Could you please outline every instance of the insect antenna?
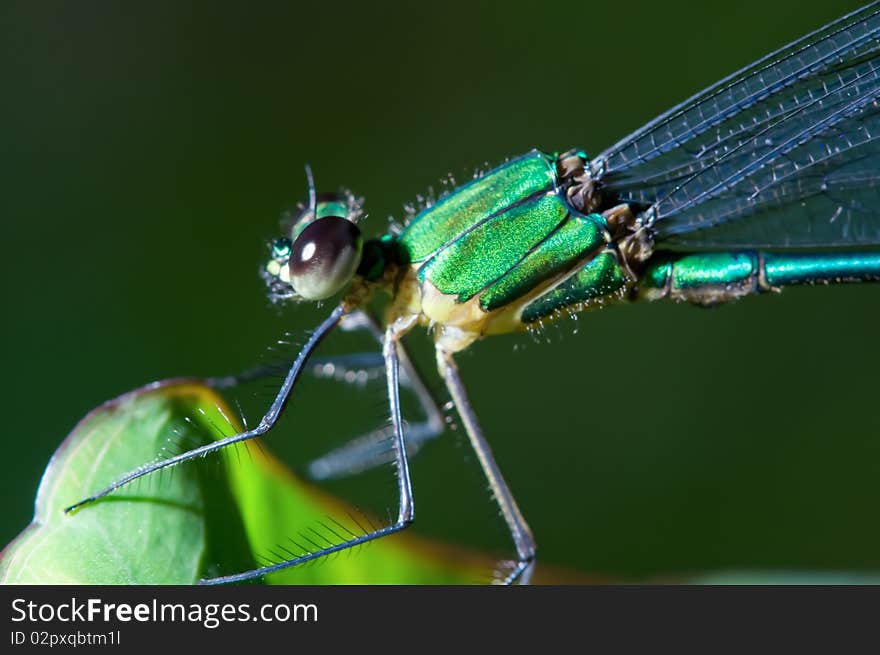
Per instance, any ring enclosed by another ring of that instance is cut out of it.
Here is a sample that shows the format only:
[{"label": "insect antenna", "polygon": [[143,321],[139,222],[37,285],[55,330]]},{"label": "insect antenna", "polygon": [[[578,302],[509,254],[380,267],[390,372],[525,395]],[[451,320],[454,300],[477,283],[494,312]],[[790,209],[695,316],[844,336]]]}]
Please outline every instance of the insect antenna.
[{"label": "insect antenna", "polygon": [[305,164],[305,170],[309,193],[309,210],[316,215],[316,189],[312,170],[309,164]]}]

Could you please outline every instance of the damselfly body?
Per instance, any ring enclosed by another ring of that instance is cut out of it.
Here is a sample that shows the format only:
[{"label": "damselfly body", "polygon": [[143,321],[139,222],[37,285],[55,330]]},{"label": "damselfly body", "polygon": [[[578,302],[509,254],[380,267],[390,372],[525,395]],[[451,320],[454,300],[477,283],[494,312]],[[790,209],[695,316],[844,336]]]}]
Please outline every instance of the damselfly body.
[{"label": "damselfly body", "polygon": [[[274,298],[308,301],[342,298],[300,351],[260,424],[243,432],[137,469],[68,509],[90,503],[147,474],[271,431],[315,348],[338,325],[370,330],[381,343],[392,423],[399,498],[396,517],[391,524],[289,560],[204,582],[233,582],[258,577],[403,530],[415,517],[406,449],[442,430],[439,411],[401,349],[401,338],[416,327],[433,333],[437,367],[512,535],[517,555],[500,582],[527,581],[536,550],[533,537],[493,458],[454,362],[454,355],[486,336],[534,328],[561,315],[598,309],[613,304],[669,299],[709,306],[796,285],[880,280],[880,25],[880,8],[873,4],[833,22],[716,83],[595,156],[577,149],[554,153],[535,150],[515,158],[453,190],[411,217],[402,230],[366,240],[360,236],[361,202],[348,193],[318,194],[310,182],[310,197],[275,243],[264,273]],[[314,463],[312,475],[323,477],[372,464],[370,446],[358,442]],[[407,431],[402,423],[399,395],[402,374],[421,399],[429,420]],[[370,312],[371,301],[383,295],[388,299],[378,317]],[[236,384],[237,378],[223,378],[218,386]]]}]

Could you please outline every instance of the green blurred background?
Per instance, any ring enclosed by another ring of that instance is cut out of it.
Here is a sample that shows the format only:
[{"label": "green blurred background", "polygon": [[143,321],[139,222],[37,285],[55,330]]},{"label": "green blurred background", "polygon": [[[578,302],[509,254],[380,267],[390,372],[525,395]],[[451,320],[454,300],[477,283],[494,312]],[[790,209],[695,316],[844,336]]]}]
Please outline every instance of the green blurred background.
[{"label": "green blurred background", "polygon": [[[857,6],[851,2],[772,2],[702,3],[670,2],[292,3],[281,9],[164,3],[4,3],[0,12],[2,227],[4,437],[0,541],[7,542],[28,523],[39,477],[53,451],[79,418],[102,401],[151,380],[182,374],[220,374],[247,368],[284,331],[312,327],[323,313],[306,306],[280,316],[269,306],[257,273],[281,211],[306,196],[303,163],[313,166],[320,188],[348,186],[367,199],[367,233],[380,233],[391,217],[450,172],[460,177],[533,147],[599,151],[676,102],[761,55]],[[665,304],[613,308],[558,325],[538,344],[526,335],[502,336],[477,344],[459,359],[495,454],[538,540],[541,561],[620,579],[733,569],[880,570],[880,424],[876,392],[878,286],[797,289],[712,310]],[[432,444],[413,464],[418,529],[424,534],[481,544],[484,514],[469,512],[475,487],[459,483],[457,464],[467,458],[459,437],[452,448]],[[313,395],[299,429],[318,434],[352,394],[331,388]],[[415,337],[416,352],[430,364],[427,340]]]}]

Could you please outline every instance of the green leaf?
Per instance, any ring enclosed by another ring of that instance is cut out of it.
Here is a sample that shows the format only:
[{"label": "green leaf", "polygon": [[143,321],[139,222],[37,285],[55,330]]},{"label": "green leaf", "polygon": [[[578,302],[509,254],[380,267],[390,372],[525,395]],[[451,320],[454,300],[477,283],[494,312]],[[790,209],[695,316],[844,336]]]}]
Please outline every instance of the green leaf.
[{"label": "green leaf", "polygon": [[[310,529],[324,524],[343,537],[350,536],[340,524],[358,534],[370,519],[293,475],[264,448],[249,447],[247,456],[226,448],[221,469],[186,465],[148,476],[68,515],[63,509],[179,444],[182,431],[193,431],[188,419],[216,438],[242,429],[227,419],[232,415],[221,396],[195,380],[158,382],[120,397],[93,410],[77,426],[54,454],[41,480],[33,522],[0,556],[0,581],[7,583],[65,584],[193,584],[201,578],[249,570],[259,565],[258,556],[294,547],[288,539],[300,529],[322,544]],[[404,583],[486,583],[496,563],[492,556],[427,540],[405,532],[309,566],[297,566],[269,576],[268,582],[306,584]]]},{"label": "green leaf", "polygon": [[[0,582],[10,584],[192,584],[205,577],[245,571],[300,550],[292,541],[309,544],[301,535],[323,545],[322,536],[335,541],[363,532],[371,519],[294,475],[264,447],[248,449],[248,456],[226,448],[218,466],[183,466],[143,479],[69,515],[63,509],[171,448],[177,452],[185,439],[217,438],[240,430],[222,397],[196,380],[173,380],[147,386],[110,401],[90,412],[74,429],[52,457],[39,487],[33,523],[0,554]],[[408,530],[310,565],[292,567],[268,576],[266,582],[280,584],[464,584],[488,582],[497,563],[491,555],[422,538]],[[876,575],[840,572],[722,571],[674,579],[699,584],[775,584],[876,583]],[[533,581],[555,583],[610,582],[538,564]]]},{"label": "green leaf", "polygon": [[209,549],[206,540],[209,526],[204,494],[206,488],[195,470],[184,468],[163,474],[163,478],[137,482],[68,515],[63,509],[116,479],[120,475],[155,458],[177,433],[190,427],[181,421],[186,415],[207,422],[223,420],[212,392],[192,382],[168,382],[155,384],[124,395],[91,411],[74,429],[52,457],[39,486],[34,519],[30,526],[4,550],[0,559],[0,582],[26,584],[191,584],[199,579],[203,559]]},{"label": "green leaf", "polygon": [[[296,477],[264,448],[240,467],[230,467],[232,483],[241,507],[242,517],[255,552],[300,553],[301,547],[310,548],[308,540],[324,545],[322,535],[335,543],[364,532],[369,524],[368,519],[349,506]],[[278,584],[469,584],[490,582],[490,575],[497,563],[490,555],[422,538],[411,532],[403,531],[355,548],[353,553],[327,557],[320,565],[292,567],[268,576],[267,583]]]}]

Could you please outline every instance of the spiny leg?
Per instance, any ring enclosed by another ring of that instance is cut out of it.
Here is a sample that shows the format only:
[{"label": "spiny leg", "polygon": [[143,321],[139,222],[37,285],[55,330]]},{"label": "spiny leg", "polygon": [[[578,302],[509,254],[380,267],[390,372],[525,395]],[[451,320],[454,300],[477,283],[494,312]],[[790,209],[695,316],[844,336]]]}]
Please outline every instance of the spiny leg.
[{"label": "spiny leg", "polygon": [[285,368],[283,364],[267,364],[252,368],[240,373],[226,376],[209,377],[204,380],[207,385],[215,389],[221,390],[235,387],[248,382],[268,377],[275,377]]},{"label": "spiny leg", "polygon": [[210,453],[236,443],[259,437],[271,429],[284,409],[291,392],[312,353],[321,341],[339,322],[345,314],[343,306],[339,305],[318,327],[309,338],[295,360],[268,410],[255,428],[241,432],[187,451],[178,455],[142,466],[122,476],[100,491],[66,508],[64,512],[68,513],[84,505],[99,499],[119,488],[137,479],[163,469]]},{"label": "spiny leg", "polygon": [[[307,467],[308,476],[315,480],[339,479],[375,468],[393,461],[393,426],[387,425],[357,436],[341,446],[310,462]],[[424,415],[424,420],[407,424],[405,431],[407,454],[411,457],[418,453],[426,442],[440,435],[444,428],[443,414],[437,402],[423,381],[402,343],[398,343],[401,371],[400,386],[414,393]],[[353,384],[364,384],[379,375],[384,375],[384,359],[381,353],[365,352],[312,359],[308,372],[318,378]],[[258,379],[277,376],[281,367],[275,363],[255,367],[237,374],[207,378],[204,382],[216,389],[227,389]],[[381,347],[384,335],[376,320],[363,310],[357,310],[345,316],[339,327],[345,331],[366,330],[372,334]]]},{"label": "spiny leg", "polygon": [[[355,353],[355,354],[327,357],[318,357],[311,359],[312,365],[309,370],[317,378],[338,378],[335,374],[342,370],[356,372],[363,370],[371,372],[374,368],[384,370],[384,361],[380,353]],[[259,365],[236,374],[209,377],[204,379],[205,384],[219,390],[231,388],[253,381],[269,377],[274,377],[289,370],[289,365],[282,363],[270,363]],[[339,323],[339,329],[347,332],[370,327],[373,335],[378,331],[377,342],[382,345],[382,333],[375,322],[367,317],[363,310],[356,310],[345,315]],[[287,341],[279,340],[278,345],[289,345]],[[342,381],[350,381],[346,377]],[[351,382],[358,382],[357,378]]]},{"label": "spiny leg", "polygon": [[512,584],[518,580],[522,584],[529,584],[536,552],[536,547],[532,533],[521,513],[495,461],[488,443],[482,433],[476,416],[469,402],[455,362],[451,354],[437,348],[437,362],[439,373],[444,380],[464,426],[472,447],[476,454],[488,481],[494,498],[497,503],[508,526],[517,552],[518,559],[512,572],[499,582],[503,584]]},{"label": "spiny leg", "polygon": [[[387,446],[388,439],[394,437],[394,425],[377,429],[357,437],[340,447],[312,461],[308,466],[309,476],[317,480],[336,479],[368,470],[389,462],[393,457]],[[414,456],[424,443],[442,433],[444,428],[443,413],[413,364],[402,343],[398,342],[397,350],[401,367],[400,385],[414,392],[425,416],[425,420],[407,425],[404,434],[408,456]],[[359,311],[347,316],[341,327],[347,330],[366,329],[381,345],[385,337],[381,329],[373,318],[365,312]],[[354,361],[363,365],[368,362],[361,356]],[[332,368],[336,364],[332,358],[324,361]],[[329,368],[330,374],[336,377],[337,369]]]},{"label": "spiny leg", "polygon": [[403,325],[399,328],[393,325],[385,333],[383,345],[383,355],[385,362],[388,393],[392,425],[394,429],[395,463],[397,470],[399,495],[397,520],[392,525],[377,529],[341,542],[323,547],[318,547],[313,551],[306,551],[293,558],[246,572],[202,580],[200,584],[222,584],[240,582],[259,577],[345,550],[394,533],[406,528],[412,523],[414,516],[414,507],[408,462],[404,443],[403,428],[399,396],[399,372],[398,337],[408,326]]},{"label": "spiny leg", "polygon": [[[314,359],[310,368],[311,374],[316,378],[361,387],[384,376],[384,359],[381,352],[370,352],[349,353]],[[405,380],[401,377],[401,385],[405,388]]]}]

